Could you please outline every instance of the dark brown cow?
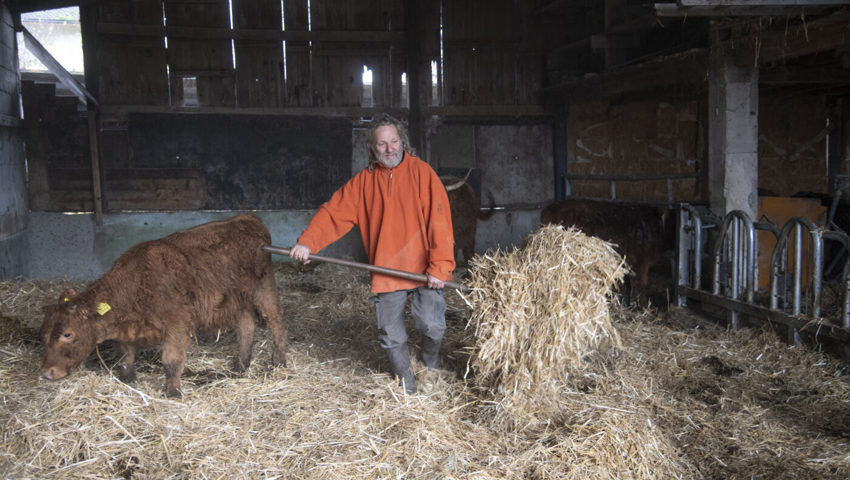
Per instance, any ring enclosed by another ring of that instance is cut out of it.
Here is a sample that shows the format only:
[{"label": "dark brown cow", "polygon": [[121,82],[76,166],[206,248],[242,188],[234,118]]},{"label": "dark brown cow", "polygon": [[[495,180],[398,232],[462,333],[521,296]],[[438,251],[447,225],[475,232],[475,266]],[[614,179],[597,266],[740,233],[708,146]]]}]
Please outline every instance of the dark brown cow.
[{"label": "dark brown cow", "polygon": [[490,208],[487,212],[482,212],[474,189],[467,181],[472,170],[470,169],[463,179],[448,175],[440,176],[441,180],[446,188],[450,205],[456,256],[458,262],[460,257],[457,252],[462,252],[465,261],[469,262],[475,253],[475,239],[478,219],[484,220],[490,217],[494,209]]},{"label": "dark brown cow", "polygon": [[155,240],[140,243],[130,248],[116,260],[112,269],[78,295],[71,289],[62,294],[58,304],[45,306],[41,334],[45,347],[42,375],[53,381],[65,377],[92,353],[96,345],[107,340],[117,341],[123,354],[117,377],[128,382],[135,379],[134,359],[138,347],[161,345],[166,379],[166,394],[171,397],[180,396],[180,378],[185,365],[187,348],[191,345],[193,333],[234,326],[238,338],[239,352],[234,364],[235,371],[244,371],[251,362],[256,312],[266,321],[274,343],[272,362],[275,366],[286,364],[286,327],[279,310],[277,291],[270,254],[260,249],[271,242],[270,234],[259,218],[252,215],[240,215],[228,220],[211,222]]},{"label": "dark brown cow", "polygon": [[[676,221],[669,208],[657,207],[639,204],[575,199],[555,202],[547,206],[541,213],[541,224],[559,224],[567,227],[574,226],[587,235],[598,237],[615,245],[615,249],[623,256],[634,273],[629,282],[641,304],[646,305],[648,301],[646,289],[650,270],[657,262],[664,251],[675,248],[676,234]],[[627,288],[624,296],[628,304],[630,293]]]}]

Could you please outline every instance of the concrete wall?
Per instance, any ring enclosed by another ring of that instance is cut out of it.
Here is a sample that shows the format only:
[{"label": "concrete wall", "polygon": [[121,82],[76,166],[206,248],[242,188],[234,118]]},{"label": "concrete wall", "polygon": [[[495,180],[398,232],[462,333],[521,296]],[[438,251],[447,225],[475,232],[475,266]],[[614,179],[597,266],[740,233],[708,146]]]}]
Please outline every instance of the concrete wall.
[{"label": "concrete wall", "polygon": [[[162,237],[171,233],[203,223],[230,217],[240,212],[169,212],[105,214],[103,227],[97,228],[92,215],[34,212],[30,216],[28,241],[8,245],[25,254],[29,261],[29,277],[38,279],[55,280],[92,281],[107,272],[120,254],[136,243]],[[478,253],[497,248],[508,250],[521,244],[527,235],[539,228],[539,209],[496,212],[490,219],[479,221],[476,249]],[[250,212],[259,216],[270,230],[273,245],[286,248],[292,246],[315,212],[311,211],[272,211],[266,212]],[[318,253],[327,256],[365,262],[366,258],[358,230],[354,229],[340,240]],[[290,261],[286,256],[275,256],[274,261]]]},{"label": "concrete wall", "polygon": [[[160,212],[105,214],[103,225],[97,228],[91,214],[71,214],[40,212],[33,212],[30,217],[28,251],[31,278],[52,280],[63,279],[78,281],[88,281],[96,279],[110,269],[116,258],[130,247],[140,242],[158,238],[206,222],[228,218],[241,212],[213,212],[194,211],[190,212]],[[269,229],[274,245],[288,248],[294,245],[296,238],[306,226],[314,211],[272,211],[266,212],[250,212],[260,217]],[[359,232],[355,229],[337,242],[322,251],[322,255],[365,261],[365,256],[359,236]],[[288,257],[275,256],[275,261],[288,261]]]},{"label": "concrete wall", "polygon": [[11,13],[5,4],[0,4],[0,280],[28,274],[28,266],[26,257],[28,208],[26,201],[26,183],[24,163],[24,147],[19,117],[19,77],[17,69],[17,48]]}]

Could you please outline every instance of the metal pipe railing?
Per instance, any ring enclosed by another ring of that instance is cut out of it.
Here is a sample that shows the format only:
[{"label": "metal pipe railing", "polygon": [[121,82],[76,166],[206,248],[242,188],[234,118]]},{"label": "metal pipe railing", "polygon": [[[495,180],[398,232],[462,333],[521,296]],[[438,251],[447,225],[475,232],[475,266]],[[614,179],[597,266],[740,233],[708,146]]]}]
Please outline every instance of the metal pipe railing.
[{"label": "metal pipe railing", "polygon": [[674,195],[673,192],[673,180],[694,179],[699,179],[699,173],[676,173],[678,174],[654,175],[637,176],[619,175],[589,175],[567,174],[563,176],[564,190],[566,198],[572,196],[573,182],[578,181],[600,181],[609,182],[610,199],[615,201],[617,193],[616,182],[639,182],[666,181],[667,187],[667,204],[673,204]]},{"label": "metal pipe railing", "polygon": [[[742,289],[747,302],[752,302],[754,297],[756,268],[755,253],[755,236],[753,222],[746,213],[740,210],[736,210],[728,213],[724,219],[721,229],[713,249],[713,267],[712,293],[719,296],[722,285],[724,288],[724,295],[735,300],[741,299]],[[729,316],[733,328],[739,327],[738,312],[732,311]],[[721,266],[724,262],[728,267],[728,279],[726,282],[721,276]]]},{"label": "metal pipe railing", "polygon": [[[804,312],[816,318],[820,317],[822,289],[823,245],[823,229],[814,224],[813,220],[803,217],[794,217],[787,222],[781,231],[776,245],[771,255],[770,308],[775,310],[779,309],[790,310],[791,315],[799,315]],[[809,232],[811,240],[811,272],[807,290],[810,300],[804,303],[802,299],[803,279],[803,256],[806,252],[803,232],[804,228]],[[793,233],[793,249],[790,253],[793,267],[791,285],[787,284],[788,274],[787,267],[789,252],[788,242]],[[792,295],[791,302],[787,301],[789,290]],[[784,281],[780,292],[780,278]],[[784,305],[779,305],[781,299]]]},{"label": "metal pipe railing", "polygon": [[[800,332],[808,332],[817,337],[828,337],[842,341],[850,341],[850,260],[845,260],[843,269],[840,312],[841,318],[836,322],[827,322],[822,316],[824,261],[824,239],[839,242],[844,249],[850,252],[850,237],[843,232],[823,229],[806,217],[793,217],[780,230],[771,222],[752,223],[744,212],[732,211],[722,219],[722,226],[711,246],[709,256],[713,264],[711,284],[708,290],[701,289],[702,233],[716,217],[707,212],[702,214],[693,206],[681,204],[679,214],[677,289],[678,306],[685,306],[690,298],[726,309],[731,326],[738,327],[738,313],[783,324],[789,327],[789,338],[797,342],[801,341]],[[758,283],[758,272],[755,230],[769,231],[776,239],[776,245],[770,256],[770,279],[768,307],[755,304],[755,294]]]}]

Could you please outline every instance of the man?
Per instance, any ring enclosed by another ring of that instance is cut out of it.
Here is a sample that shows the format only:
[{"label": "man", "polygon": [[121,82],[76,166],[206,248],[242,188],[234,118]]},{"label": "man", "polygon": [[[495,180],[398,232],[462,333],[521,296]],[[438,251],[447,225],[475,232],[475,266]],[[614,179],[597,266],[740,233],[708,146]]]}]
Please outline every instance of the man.
[{"label": "man", "polygon": [[308,264],[310,254],[319,251],[358,225],[370,264],[427,275],[427,284],[376,273],[371,274],[373,296],[371,300],[375,303],[380,343],[387,353],[392,367],[408,394],[416,393],[416,386],[408,349],[404,313],[408,295],[412,296],[411,307],[415,328],[423,333],[421,349],[423,362],[427,368],[426,381],[433,382],[439,364],[439,351],[445,327],[445,303],[442,290],[445,281],[450,280],[455,267],[451,218],[447,194],[439,178],[429,165],[412,155],[404,128],[398,120],[386,115],[373,121],[369,134],[369,165],[334,193],[330,200],[322,205],[290,252],[291,258]]}]

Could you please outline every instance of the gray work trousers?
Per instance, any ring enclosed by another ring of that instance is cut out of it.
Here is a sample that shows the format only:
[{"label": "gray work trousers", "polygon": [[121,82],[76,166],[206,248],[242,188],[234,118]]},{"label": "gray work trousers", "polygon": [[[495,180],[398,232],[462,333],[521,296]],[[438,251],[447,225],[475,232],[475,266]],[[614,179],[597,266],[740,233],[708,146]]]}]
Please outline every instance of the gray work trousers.
[{"label": "gray work trousers", "polygon": [[387,352],[392,368],[409,393],[415,393],[416,389],[407,343],[408,337],[405,324],[404,312],[409,293],[412,297],[411,304],[411,314],[414,320],[414,327],[423,334],[421,349],[423,362],[427,368],[439,368],[439,350],[446,326],[445,319],[446,306],[442,290],[420,287],[412,290],[402,290],[378,294],[370,299],[375,303],[379,334],[380,345]]}]

